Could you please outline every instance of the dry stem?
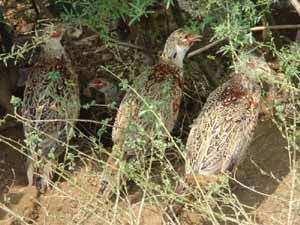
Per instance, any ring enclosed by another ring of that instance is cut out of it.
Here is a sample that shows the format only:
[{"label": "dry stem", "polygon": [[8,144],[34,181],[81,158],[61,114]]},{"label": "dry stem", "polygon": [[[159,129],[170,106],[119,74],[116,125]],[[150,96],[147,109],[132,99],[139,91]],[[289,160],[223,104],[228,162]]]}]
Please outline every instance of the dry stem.
[{"label": "dry stem", "polygon": [[300,2],[299,4],[298,0],[290,0],[290,2],[294,7],[300,16]]},{"label": "dry stem", "polygon": [[[276,30],[283,29],[298,29],[300,28],[300,24],[296,24],[292,25],[282,25],[264,26],[259,26],[251,28],[250,29],[251,33],[252,32],[276,29]],[[193,56],[201,53],[213,47],[226,40],[226,37],[225,39],[219,40],[217,40],[201,48],[196,50],[189,53],[187,57],[189,58]]]}]

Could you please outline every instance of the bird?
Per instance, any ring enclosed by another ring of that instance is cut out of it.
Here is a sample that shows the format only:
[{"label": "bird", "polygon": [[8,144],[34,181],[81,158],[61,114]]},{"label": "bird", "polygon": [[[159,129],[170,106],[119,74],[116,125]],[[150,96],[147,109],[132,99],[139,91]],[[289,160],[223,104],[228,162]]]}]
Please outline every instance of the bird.
[{"label": "bird", "polygon": [[[247,152],[247,148],[251,142],[256,127],[259,120],[259,114],[261,110],[261,101],[262,89],[258,77],[264,75],[270,76],[274,73],[262,56],[258,56],[252,52],[246,51],[237,56],[238,61],[236,64],[235,71],[230,74],[230,79],[218,87],[210,93],[205,103],[198,116],[194,121],[187,139],[185,156],[185,172],[184,179],[180,182],[174,192],[179,195],[185,195],[189,200],[193,199],[193,195],[189,193],[187,187],[199,187],[204,188],[210,184],[219,182],[220,175],[225,173],[229,174],[235,171],[245,158]],[[184,206],[180,203],[176,204],[170,203],[167,210],[167,215],[178,215]]]},{"label": "bird", "polygon": [[[98,76],[100,77],[95,77],[87,82],[82,89],[82,94],[83,98],[81,99],[82,103],[82,110],[80,115],[82,119],[86,119],[98,121],[100,119],[108,122],[105,133],[104,131],[101,136],[99,140],[103,146],[107,147],[111,147],[112,143],[111,136],[113,121],[116,115],[117,109],[123,95],[123,92],[121,92],[117,82],[115,80],[102,76]],[[81,127],[90,134],[99,135],[99,130],[104,125],[101,123],[80,123],[79,121],[78,127]],[[85,102],[87,102],[88,109],[85,106]],[[89,103],[92,103],[90,108]]]},{"label": "bird", "polygon": [[53,177],[54,167],[56,160],[64,151],[65,146],[74,134],[73,127],[79,116],[80,106],[78,76],[74,71],[70,59],[61,42],[64,31],[63,24],[48,25],[44,30],[44,34],[46,37],[44,43],[41,47],[41,51],[38,59],[30,72],[26,81],[22,105],[22,116],[24,120],[25,143],[29,149],[29,156],[27,160],[27,173],[28,183],[31,187],[34,183],[40,193],[45,193],[49,187]]},{"label": "bird", "polygon": [[99,92],[103,93],[104,97],[104,101],[106,105],[111,104],[115,102],[119,102],[121,95],[120,97],[120,92],[118,87],[116,83],[115,85],[115,82],[111,81],[106,78],[100,77],[101,78],[96,77],[88,82],[87,86],[83,91],[83,95],[86,97],[91,97],[92,95],[91,90],[95,90],[98,92]]},{"label": "bird", "polygon": [[127,161],[135,155],[135,149],[130,148],[130,142],[142,138],[139,134],[131,129],[132,125],[142,128],[149,135],[155,137],[157,130],[154,129],[157,118],[153,117],[153,113],[149,112],[142,113],[151,105],[159,105],[154,110],[159,119],[168,131],[171,132],[175,124],[178,114],[183,91],[183,61],[186,54],[195,41],[199,41],[199,35],[196,35],[182,29],[177,29],[171,33],[166,42],[164,49],[158,62],[149,69],[137,77],[132,86],[127,92],[121,102],[114,123],[112,133],[112,139],[114,144],[112,153],[107,161],[107,165],[102,174],[100,183],[99,194],[107,197],[111,196],[114,185],[111,180],[116,177],[117,165],[117,161],[111,156],[115,155],[115,149],[121,149],[123,156],[121,160]]},{"label": "bird", "polygon": [[186,144],[187,163],[186,170],[186,180],[203,180],[207,177],[222,173],[231,172],[236,169],[246,156],[248,146],[251,142],[257,125],[260,111],[262,89],[258,77],[267,74],[271,76],[274,73],[262,56],[258,56],[253,53],[245,52],[238,56],[239,61],[238,67],[229,80],[221,85],[210,94],[200,113],[192,125]]}]

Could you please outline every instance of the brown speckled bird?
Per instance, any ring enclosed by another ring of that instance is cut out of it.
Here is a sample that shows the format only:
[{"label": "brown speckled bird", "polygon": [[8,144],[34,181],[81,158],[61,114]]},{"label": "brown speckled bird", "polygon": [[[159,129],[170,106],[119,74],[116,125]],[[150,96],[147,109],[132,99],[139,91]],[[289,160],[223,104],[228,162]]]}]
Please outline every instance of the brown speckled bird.
[{"label": "brown speckled bird", "polygon": [[[139,76],[128,91],[122,101],[119,108],[113,128],[112,137],[114,144],[114,148],[119,147],[125,156],[123,158],[127,158],[131,155],[135,155],[134,150],[129,147],[130,142],[140,138],[138,131],[128,128],[133,125],[143,129],[150,137],[155,137],[157,130],[154,129],[157,119],[152,112],[149,112],[149,106],[158,107],[153,109],[162,123],[168,131],[172,130],[175,124],[178,115],[183,89],[183,60],[187,52],[194,42],[198,40],[198,36],[194,35],[188,32],[178,29],[171,34],[167,40],[162,54],[158,63],[153,66],[152,68]],[[112,191],[114,183],[109,181],[116,176],[111,168],[117,168],[115,161],[111,156],[108,161],[110,166],[104,170],[101,180],[99,193],[108,195]]]},{"label": "brown speckled bird", "polygon": [[31,150],[27,162],[27,173],[29,185],[36,184],[38,189],[42,192],[46,191],[53,176],[53,170],[55,159],[63,152],[65,147],[63,143],[67,144],[73,134],[72,128],[76,119],[78,119],[80,107],[78,81],[78,76],[73,70],[70,60],[61,43],[61,39],[63,34],[63,28],[61,25],[45,27],[45,34],[49,36],[42,47],[40,56],[36,64],[34,65],[26,83],[22,108],[22,114],[25,119],[24,126],[27,147]]},{"label": "brown speckled bird", "polygon": [[230,171],[238,166],[245,156],[247,148],[252,139],[258,121],[258,117],[260,109],[261,89],[258,78],[259,76],[267,73],[272,74],[272,71],[264,59],[250,54],[245,53],[239,57],[240,61],[238,71],[234,76],[210,94],[200,114],[193,124],[186,144],[187,154],[186,179],[201,181],[203,177]]},{"label": "brown speckled bird", "polygon": [[[185,180],[176,189],[176,194],[181,194],[185,193],[190,200],[194,196],[190,193],[186,193],[185,185],[189,185],[193,187],[200,185],[204,187],[210,183],[218,182],[219,178],[218,175],[222,173],[231,172],[235,169],[245,157],[247,148],[251,141],[258,122],[258,116],[260,111],[261,95],[261,88],[258,77],[261,75],[272,75],[273,72],[263,58],[247,53],[239,55],[239,61],[236,69],[236,73],[233,73],[230,79],[216,89],[210,94],[199,115],[195,120],[192,126],[187,141],[186,148],[187,154],[186,159]],[[180,203],[174,204],[170,203],[168,207],[167,212],[170,216],[179,214],[184,205]]]}]

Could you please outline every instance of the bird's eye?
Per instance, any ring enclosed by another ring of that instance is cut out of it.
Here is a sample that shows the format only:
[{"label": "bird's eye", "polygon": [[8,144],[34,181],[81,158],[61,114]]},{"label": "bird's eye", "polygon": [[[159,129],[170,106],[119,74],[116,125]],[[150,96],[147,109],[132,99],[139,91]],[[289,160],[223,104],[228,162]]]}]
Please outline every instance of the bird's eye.
[{"label": "bird's eye", "polygon": [[184,39],[188,39],[191,38],[191,33],[187,33],[186,35],[185,33]]},{"label": "bird's eye", "polygon": [[176,51],[173,55],[173,59],[175,59],[177,57],[177,53]]}]

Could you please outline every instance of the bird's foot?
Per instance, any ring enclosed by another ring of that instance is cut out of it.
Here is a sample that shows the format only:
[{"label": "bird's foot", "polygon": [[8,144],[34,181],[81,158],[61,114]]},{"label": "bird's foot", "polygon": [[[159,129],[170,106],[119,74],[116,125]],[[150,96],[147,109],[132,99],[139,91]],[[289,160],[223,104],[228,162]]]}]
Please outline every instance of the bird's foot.
[{"label": "bird's foot", "polygon": [[98,193],[98,196],[102,196],[100,197],[102,198],[106,201],[107,201],[111,200],[114,195],[114,192],[112,188],[110,187],[109,187],[108,183],[107,186],[106,184],[104,188],[103,183],[101,183],[100,186]]},{"label": "bird's foot", "polygon": [[112,158],[114,157],[109,157],[107,161],[106,167],[104,169],[101,175],[100,184],[100,186],[98,192],[98,196],[108,200],[112,198],[114,194],[114,192],[117,186],[120,182],[119,181],[119,175],[120,177],[119,170],[119,166],[117,161]]},{"label": "bird's foot", "polygon": [[40,187],[39,190],[41,193],[46,193],[44,192],[48,191],[46,190],[51,188],[51,185],[53,177],[53,166],[51,162],[47,162],[45,166],[43,167],[41,173],[42,171],[39,187]]},{"label": "bird's foot", "polygon": [[51,186],[50,185],[53,175],[51,163],[47,163],[46,165],[39,169],[35,169],[32,162],[31,161],[28,167],[27,166],[27,171],[28,185],[30,186],[35,185],[38,192],[44,195]]},{"label": "bird's foot", "polygon": [[114,193],[114,185],[112,181],[112,177],[110,173],[108,176],[107,172],[104,171],[102,176],[100,180],[100,186],[98,191],[98,195],[105,199],[110,200]]}]

